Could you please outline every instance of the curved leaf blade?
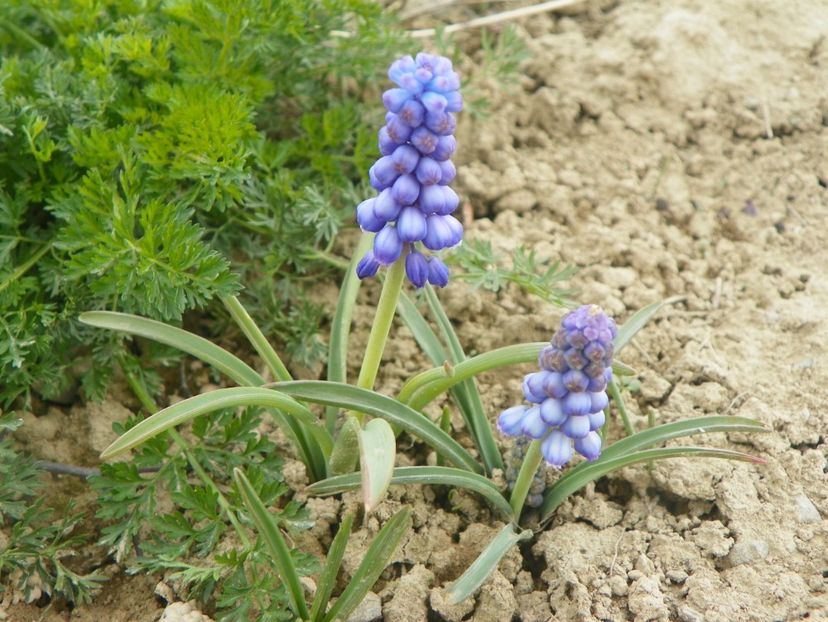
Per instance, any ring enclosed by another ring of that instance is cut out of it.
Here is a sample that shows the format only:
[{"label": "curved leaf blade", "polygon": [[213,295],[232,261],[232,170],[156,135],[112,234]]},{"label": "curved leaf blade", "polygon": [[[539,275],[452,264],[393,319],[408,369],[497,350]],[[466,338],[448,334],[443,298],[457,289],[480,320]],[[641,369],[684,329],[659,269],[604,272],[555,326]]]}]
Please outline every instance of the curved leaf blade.
[{"label": "curved leaf blade", "polygon": [[301,400],[327,405],[335,405],[345,409],[362,412],[372,416],[382,418],[424,441],[437,452],[457,466],[475,472],[481,472],[482,468],[462,446],[427,417],[392,398],[364,389],[345,384],[320,381],[292,381],[269,385],[281,392]]},{"label": "curved leaf blade", "polygon": [[342,562],[351,531],[354,518],[354,514],[348,514],[343,520],[327,554],[322,572],[320,576],[317,589],[313,601],[309,620],[314,621],[319,620],[325,612],[329,600],[336,583],[336,579]]},{"label": "curved leaf blade", "polygon": [[259,387],[231,387],[217,390],[190,398],[172,405],[145,419],[123,434],[101,453],[101,459],[107,459],[131,449],[162,432],[188,421],[200,415],[222,409],[243,406],[259,406],[273,408],[283,411],[305,425],[319,439],[325,439],[326,433],[318,424],[314,416],[307,408],[290,397],[276,391]]},{"label": "curved leaf blade", "polygon": [[[484,497],[494,507],[503,512],[505,516],[511,519],[513,515],[512,510],[508,501],[492,481],[481,475],[460,469],[450,467],[434,466],[417,466],[413,467],[398,467],[394,469],[390,484],[395,485],[419,484],[424,485],[443,485],[468,489]],[[357,472],[328,478],[314,483],[307,488],[308,492],[318,495],[334,494],[358,488],[360,484],[360,476]]]},{"label": "curved leaf blade", "polygon": [[532,530],[525,530],[517,531],[515,526],[510,523],[505,526],[486,547],[477,558],[455,582],[448,588],[448,600],[450,604],[456,604],[472,595],[496,568],[503,557],[511,548],[519,542],[532,536]]},{"label": "curved leaf blade", "polygon": [[323,622],[332,622],[338,619],[346,619],[351,612],[358,606],[388,564],[403,535],[409,528],[411,523],[410,510],[406,507],[395,514],[382,528],[376,535],[364,557],[348,585],[323,620]]},{"label": "curved leaf blade", "polygon": [[382,418],[376,418],[369,421],[359,434],[359,447],[362,482],[363,502],[366,513],[370,513],[383,499],[390,483],[393,474],[396,451],[396,437],[389,423]]},{"label": "curved leaf blade", "polygon": [[579,490],[587,484],[613,471],[634,464],[654,460],[676,457],[688,457],[693,456],[709,458],[720,458],[750,462],[757,464],[766,463],[762,458],[737,451],[722,449],[699,447],[686,447],[682,446],[642,450],[606,459],[603,456],[594,462],[583,463],[583,467],[573,471],[556,482],[547,492],[544,497],[544,502],[541,509],[541,522],[547,521],[558,506],[570,495]]},{"label": "curved leaf blade", "polygon": [[309,619],[309,613],[304,598],[303,590],[289,549],[274,519],[269,513],[242,470],[237,467],[234,471],[233,475],[243,501],[255,523],[260,535],[264,540],[271,554],[274,565],[285,586],[293,611],[300,619],[305,620]]},{"label": "curved leaf blade", "polygon": [[[89,325],[119,331],[153,340],[176,348],[207,363],[243,386],[259,387],[265,383],[264,378],[239,358],[208,340],[182,329],[135,315],[106,311],[93,311],[80,314],[80,321]],[[331,441],[329,435],[320,435],[315,427],[307,429],[293,419],[278,412],[270,412],[277,422],[296,443],[300,456],[309,469],[309,475],[316,480],[326,475],[326,457],[330,452]]]},{"label": "curved leaf blade", "polygon": [[760,423],[752,419],[735,416],[712,415],[694,418],[663,424],[632,434],[615,442],[603,449],[600,458],[594,462],[582,462],[570,470],[557,481],[555,485],[564,485],[567,479],[577,476],[583,470],[602,461],[615,458],[673,439],[702,433],[725,432],[764,432],[769,431]]},{"label": "curved leaf blade", "polygon": [[397,312],[409,328],[418,344],[434,365],[441,366],[449,357],[441,342],[410,298],[403,293],[398,300]]},{"label": "curved leaf blade", "polygon": [[711,415],[691,418],[659,425],[636,433],[619,440],[605,448],[600,459],[614,457],[676,438],[697,434],[719,432],[765,432],[769,431],[761,423],[753,419],[737,416]]},{"label": "curved leaf blade", "polygon": [[256,371],[234,355],[204,338],[179,328],[153,320],[130,314],[106,311],[93,311],[82,313],[78,319],[87,325],[119,331],[147,338],[176,348],[211,365],[241,385],[260,386],[266,381]]}]

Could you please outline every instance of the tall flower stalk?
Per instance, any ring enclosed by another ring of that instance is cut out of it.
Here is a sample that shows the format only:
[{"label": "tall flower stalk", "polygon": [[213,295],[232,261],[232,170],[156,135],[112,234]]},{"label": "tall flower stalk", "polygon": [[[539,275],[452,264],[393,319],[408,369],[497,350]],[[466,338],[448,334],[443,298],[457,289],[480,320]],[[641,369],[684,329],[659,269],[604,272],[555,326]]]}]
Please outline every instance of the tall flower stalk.
[{"label": "tall flower stalk", "polygon": [[384,92],[382,100],[387,111],[385,124],[379,131],[378,139],[381,156],[369,171],[370,184],[379,194],[360,203],[356,210],[356,221],[364,232],[375,234],[372,247],[362,258],[355,269],[360,279],[374,276],[382,266],[389,267],[357,384],[362,388],[372,389],[405,276],[417,289],[429,284],[443,288],[448,283],[449,271],[444,262],[434,253],[458,245],[463,237],[463,225],[452,215],[459,205],[459,197],[449,185],[457,172],[450,158],[456,149],[454,112],[462,110],[462,98],[459,92],[460,80],[448,58],[420,52],[416,57],[406,56],[395,61],[389,68],[388,76],[397,86]]}]

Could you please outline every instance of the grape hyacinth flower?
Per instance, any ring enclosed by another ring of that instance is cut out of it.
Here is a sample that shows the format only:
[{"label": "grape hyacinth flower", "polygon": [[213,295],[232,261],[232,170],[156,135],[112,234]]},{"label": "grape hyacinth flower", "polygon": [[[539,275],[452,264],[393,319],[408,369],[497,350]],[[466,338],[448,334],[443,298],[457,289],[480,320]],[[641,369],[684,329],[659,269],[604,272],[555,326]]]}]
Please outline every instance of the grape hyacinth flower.
[{"label": "grape hyacinth flower", "polygon": [[601,452],[601,438],[597,431],[605,422],[604,410],[608,404],[606,388],[612,374],[613,340],[617,333],[616,323],[596,305],[585,305],[565,315],[549,346],[544,347],[539,356],[540,371],[528,374],[523,381],[524,396],[529,405],[514,406],[504,411],[498,418],[498,428],[504,434],[511,436],[524,436],[541,441],[541,452],[548,465],[558,468],[569,462],[573,454],[573,449],[590,461],[598,458]]},{"label": "grape hyacinth flower", "polygon": [[422,287],[427,283],[443,288],[448,282],[448,268],[434,253],[460,244],[463,234],[463,225],[452,215],[459,204],[459,198],[449,185],[457,172],[450,159],[456,148],[454,133],[456,121],[452,113],[460,111],[464,105],[459,91],[460,81],[448,58],[420,52],[416,57],[406,56],[395,61],[389,68],[388,76],[398,86],[385,91],[382,100],[387,111],[386,124],[379,132],[379,148],[382,155],[369,171],[369,180],[379,195],[361,202],[356,211],[356,220],[363,231],[376,233],[372,249],[362,258],[357,269],[358,278],[373,276],[380,266],[388,266],[399,260],[404,261],[407,279],[416,287]]}]

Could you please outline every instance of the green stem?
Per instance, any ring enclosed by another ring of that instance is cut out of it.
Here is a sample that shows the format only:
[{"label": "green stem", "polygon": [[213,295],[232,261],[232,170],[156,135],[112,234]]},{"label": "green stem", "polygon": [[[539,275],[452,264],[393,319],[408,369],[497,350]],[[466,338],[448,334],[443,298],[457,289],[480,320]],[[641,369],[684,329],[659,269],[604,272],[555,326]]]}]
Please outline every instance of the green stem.
[{"label": "green stem", "polygon": [[[373,389],[379,367],[394,316],[402,286],[405,273],[404,266],[404,261],[400,259],[394,263],[389,270],[385,280],[366,348],[357,383],[358,388]],[[358,415],[361,422],[363,415]]]},{"label": "green stem", "polygon": [[613,378],[608,384],[607,390],[610,396],[615,403],[618,412],[622,420],[625,431],[628,436],[634,434],[635,431],[632,425],[618,386]]},{"label": "green stem", "polygon": [[301,258],[321,261],[338,270],[343,272],[348,270],[350,263],[331,254],[323,250],[314,250],[307,253]]},{"label": "green stem", "polygon": [[[204,484],[217,495],[218,503],[224,511],[237,533],[243,545],[247,548],[251,548],[251,543],[228,501],[213,480],[200,464],[193,453],[190,445],[180,434],[176,429],[172,428],[167,431],[173,440],[181,449],[190,465]],[[121,367],[131,388],[145,410],[151,413],[158,412],[158,406],[143,384],[132,372],[128,371],[122,362]]]},{"label": "green stem", "polygon": [[11,274],[0,283],[0,292],[1,292],[24,274],[35,264],[39,261],[41,257],[47,253],[52,247],[51,243],[47,243],[37,251]]},{"label": "green stem", "polygon": [[525,456],[513,490],[510,499],[510,503],[514,516],[514,522],[518,524],[526,498],[534,477],[542,460],[541,447],[542,439],[532,441]]},{"label": "green stem", "polygon": [[27,32],[10,21],[7,21],[2,25],[7,29],[13,33],[16,36],[27,42],[32,47],[39,50],[46,49],[46,46],[37,40]]}]

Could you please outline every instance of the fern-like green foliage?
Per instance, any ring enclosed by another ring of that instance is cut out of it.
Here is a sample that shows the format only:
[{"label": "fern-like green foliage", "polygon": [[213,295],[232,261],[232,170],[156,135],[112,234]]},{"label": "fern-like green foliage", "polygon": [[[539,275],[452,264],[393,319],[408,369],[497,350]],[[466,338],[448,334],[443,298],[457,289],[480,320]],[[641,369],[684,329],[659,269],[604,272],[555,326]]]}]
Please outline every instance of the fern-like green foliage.
[{"label": "fern-like green foliage", "polygon": [[20,427],[21,421],[11,414],[0,415],[0,525],[8,538],[0,550],[0,596],[8,589],[15,589],[28,601],[35,600],[42,591],[74,603],[84,603],[90,600],[103,578],[93,573],[85,575],[72,570],[66,564],[67,560],[76,554],[76,548],[84,543],[86,538],[75,531],[83,515],[74,512],[71,504],[59,512],[47,505],[37,469],[30,458],[17,452],[7,435]]},{"label": "fern-like green foliage", "polygon": [[[278,507],[277,515],[282,526],[294,532],[310,528],[313,524],[304,508],[296,502],[282,500],[288,491],[281,472],[282,464],[277,447],[257,431],[262,419],[253,408],[238,413],[227,411],[197,419],[192,425],[193,447],[184,451],[165,436],[156,437],[143,444],[132,461],[101,465],[101,475],[89,480],[99,495],[98,517],[105,522],[99,543],[107,547],[119,561],[127,561],[130,572],[162,573],[190,597],[217,604],[216,619],[225,622],[291,620],[287,595],[278,577],[272,571],[269,558],[262,542],[238,543],[219,500],[217,491],[192,475],[191,460],[202,465],[209,478],[224,490],[230,511],[248,523],[253,524],[231,477],[234,467],[243,466],[260,498],[270,507]],[[319,571],[319,561],[311,555],[293,549],[291,553],[300,575],[308,575]],[[140,421],[135,417],[115,431],[122,432]]]},{"label": "fern-like green foliage", "polygon": [[524,291],[561,306],[570,305],[574,290],[561,287],[561,283],[571,278],[576,272],[575,267],[562,265],[558,262],[539,262],[534,251],[517,246],[511,258],[511,267],[504,266],[502,258],[494,251],[490,243],[484,240],[469,240],[452,255],[451,260],[463,269],[454,277],[466,281],[476,288],[481,288],[496,292],[510,283],[517,285]]},{"label": "fern-like green foliage", "polygon": [[[319,357],[318,325],[292,324],[291,317],[316,318],[298,276],[321,270],[320,251],[327,249],[354,205],[355,189],[375,156],[375,118],[366,118],[359,101],[402,44],[377,4],[364,0],[9,0],[0,3],[0,378],[0,405],[34,389],[47,396],[59,393],[74,379],[68,368],[80,357],[95,353],[94,371],[82,380],[88,394],[101,394],[113,363],[124,351],[118,338],[82,329],[74,319],[80,311],[97,308],[118,309],[176,322],[186,310],[208,306],[213,298],[236,293],[243,285],[251,287],[249,303],[255,318],[304,363]],[[332,37],[335,30],[350,30],[354,37]]]}]

